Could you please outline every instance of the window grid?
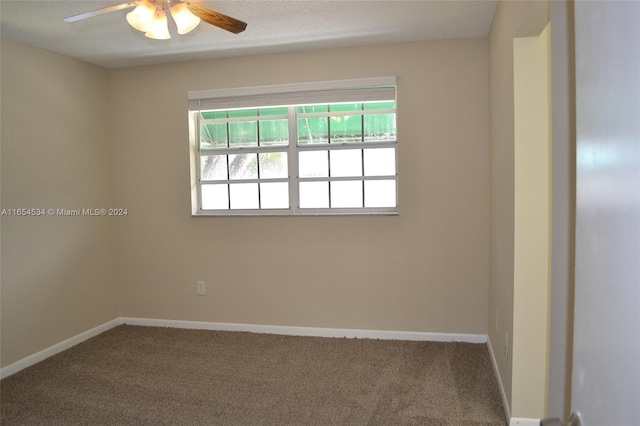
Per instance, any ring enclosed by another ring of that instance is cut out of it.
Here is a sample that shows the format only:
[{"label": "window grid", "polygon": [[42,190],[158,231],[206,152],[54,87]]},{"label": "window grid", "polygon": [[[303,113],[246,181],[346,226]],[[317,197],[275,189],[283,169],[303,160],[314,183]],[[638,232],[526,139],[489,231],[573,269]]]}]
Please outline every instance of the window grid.
[{"label": "window grid", "polygon": [[[331,157],[331,150],[327,150],[327,161],[328,177],[330,178],[332,177],[331,164],[332,166]],[[328,208],[331,209],[332,207],[332,188],[331,181],[328,181],[327,186],[328,184]],[[331,144],[331,121],[329,118],[327,127],[328,129],[328,143]]]},{"label": "window grid", "polygon": [[[228,209],[231,210],[231,183],[230,183],[228,184],[227,185]],[[226,171],[227,181],[230,181],[230,170],[229,155],[226,155],[226,164],[227,168]],[[229,126],[227,122],[227,146],[229,146]]]},{"label": "window grid", "polygon": [[[274,115],[260,116],[261,108],[256,108],[257,114],[251,117],[233,117],[226,111],[226,118],[201,119],[200,113],[195,113],[196,121],[196,142],[198,146],[198,199],[199,213],[228,215],[249,214],[261,215],[268,214],[336,214],[397,213],[397,140],[366,142],[365,117],[371,115],[393,114],[395,119],[396,108],[365,110],[365,103],[359,103],[359,109],[348,111],[332,111],[332,105],[328,105],[327,112],[299,113],[296,106],[288,107],[288,115]],[[393,148],[396,174],[379,176],[366,176],[365,149],[380,149]],[[351,176],[333,176],[331,170],[331,152],[347,149],[360,149],[360,159],[361,175]],[[393,181],[395,185],[395,206],[379,208],[366,207],[366,181]],[[328,177],[300,177],[298,167],[298,154],[302,152],[327,150]],[[333,207],[332,182],[350,182],[361,182],[362,207],[340,208]],[[328,208],[300,208],[299,187],[301,182],[326,182],[328,187]],[[349,117],[360,116],[360,142],[332,142],[331,117]],[[302,118],[316,118],[327,117],[327,141],[323,143],[300,143],[298,131],[298,120]],[[262,209],[262,183],[289,182],[288,188],[289,207],[281,209]],[[262,168],[259,156],[263,152],[287,152],[288,178],[262,178],[261,173]],[[232,201],[231,186],[235,183],[254,183],[258,185],[258,209],[232,209]],[[288,120],[288,143],[280,145],[261,145],[261,121],[284,119]],[[231,179],[230,154],[256,154],[257,179]],[[225,184],[227,188],[228,209],[212,210],[203,208],[201,186],[211,184]],[[255,122],[257,146],[247,146],[231,147],[230,122]],[[201,124],[226,123],[226,148],[202,148],[200,138]],[[226,155],[226,180],[203,180],[201,176],[201,158],[205,155]]]}]

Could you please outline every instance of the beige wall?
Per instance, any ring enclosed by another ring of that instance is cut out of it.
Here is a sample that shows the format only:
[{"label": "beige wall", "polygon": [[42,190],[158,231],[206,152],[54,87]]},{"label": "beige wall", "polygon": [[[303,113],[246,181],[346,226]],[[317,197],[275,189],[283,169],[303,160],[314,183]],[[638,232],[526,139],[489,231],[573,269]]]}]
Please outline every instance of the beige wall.
[{"label": "beige wall", "polygon": [[[8,40],[2,40],[2,208],[64,208],[127,207],[129,216],[112,219],[79,217],[2,218],[2,367],[118,316],[303,326],[460,333],[487,333],[489,267],[489,140],[487,39],[473,39],[363,47],[196,62],[109,71]],[[400,210],[399,216],[193,218],[190,214],[186,91],[215,88],[379,76],[398,75]],[[195,280],[207,281],[207,297],[195,296]]]},{"label": "beige wall", "polygon": [[[109,119],[107,70],[22,44],[3,39],[1,47],[2,156],[1,187],[3,209],[32,208],[105,208],[111,205],[112,156]],[[70,217],[6,217],[2,217],[1,366],[7,365],[118,316],[117,299],[114,284],[112,221],[106,218]]]},{"label": "beige wall", "polygon": [[505,356],[503,349],[506,344],[511,344],[512,338],[508,343],[505,334],[512,335],[513,321],[514,191],[514,147],[513,143],[514,125],[513,96],[513,55],[512,42],[523,14],[526,10],[526,2],[511,2],[506,1],[498,3],[489,37],[490,107],[491,198],[491,230],[489,302],[489,339],[494,350],[497,366],[508,402],[511,405],[511,386],[512,380],[511,347]]},{"label": "beige wall", "polygon": [[[116,220],[117,244],[116,272],[122,316],[280,325],[462,333],[487,333],[489,263],[489,179],[487,39],[425,42],[247,57],[117,70],[110,72],[116,205],[129,209],[129,216]],[[398,75],[398,110],[400,209],[398,217],[190,217],[189,164],[186,91],[192,90],[380,76]],[[207,281],[207,296],[195,295],[195,280]]]},{"label": "beige wall", "polygon": [[553,35],[551,39],[552,131],[552,246],[549,358],[548,416],[561,418],[567,423],[570,415],[572,362],[573,318],[574,251],[575,207],[575,104],[574,30],[573,2],[549,2],[549,16]]},{"label": "beige wall", "polygon": [[[514,316],[521,320],[526,317],[526,312],[515,312],[514,301],[515,226],[514,211],[516,203],[515,190],[514,107],[514,65],[513,44],[514,38],[539,35],[548,21],[548,1],[499,1],[489,37],[490,100],[491,200],[491,252],[489,298],[489,338],[495,354],[498,369],[509,407],[515,409],[510,413],[516,417],[542,417],[543,412],[532,413],[524,408],[527,400],[543,401],[546,389],[540,393],[540,389],[527,387],[527,383],[514,376],[514,364],[520,371],[534,366],[532,371],[541,372],[535,367],[540,360],[546,365],[547,354],[542,361],[534,355],[530,356],[520,350],[515,354],[513,344],[514,340],[524,341],[527,337],[521,323],[514,329]],[[541,330],[536,323],[533,328],[538,332],[548,332],[545,328]],[[544,307],[544,319],[546,324],[548,303]],[[547,371],[543,369],[541,374],[546,378]],[[503,350],[507,344],[507,355]],[[523,333],[515,336],[521,329]],[[519,194],[525,198],[528,194]]]},{"label": "beige wall", "polygon": [[543,32],[537,37],[520,37],[514,39],[514,111],[515,146],[514,255],[514,307],[513,330],[513,377],[512,412],[514,416],[530,418],[546,417],[546,395],[548,379],[549,327],[549,295],[551,263],[551,213],[550,96],[550,26],[548,23]]}]

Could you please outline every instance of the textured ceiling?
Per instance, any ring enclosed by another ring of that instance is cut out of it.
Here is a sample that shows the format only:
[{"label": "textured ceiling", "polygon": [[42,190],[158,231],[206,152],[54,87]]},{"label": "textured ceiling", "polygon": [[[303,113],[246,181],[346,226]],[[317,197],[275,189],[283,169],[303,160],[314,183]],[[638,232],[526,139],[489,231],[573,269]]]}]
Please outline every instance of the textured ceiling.
[{"label": "textured ceiling", "polygon": [[252,0],[192,1],[248,23],[246,31],[237,35],[203,23],[187,35],[177,36],[170,20],[171,40],[151,40],[129,26],[125,19],[128,9],[97,16],[74,23],[64,23],[62,18],[125,2],[127,0],[108,0],[96,1],[74,0],[68,1],[0,0],[0,35],[57,52],[108,68],[113,68],[191,60],[324,48],[438,39],[485,37],[488,33],[498,0],[412,0],[358,0],[350,1],[328,0]]}]

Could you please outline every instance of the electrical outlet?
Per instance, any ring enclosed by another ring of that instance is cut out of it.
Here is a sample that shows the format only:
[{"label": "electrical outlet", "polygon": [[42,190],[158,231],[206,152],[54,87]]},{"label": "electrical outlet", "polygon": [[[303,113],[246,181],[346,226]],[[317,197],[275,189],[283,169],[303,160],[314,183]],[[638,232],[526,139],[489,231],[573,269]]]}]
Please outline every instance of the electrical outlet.
[{"label": "electrical outlet", "polygon": [[196,284],[196,294],[199,295],[206,295],[206,285],[205,281],[197,281]]},{"label": "electrical outlet", "polygon": [[507,360],[509,358],[508,354],[509,340],[509,336],[508,332],[505,332],[505,336],[504,351],[504,355]]}]

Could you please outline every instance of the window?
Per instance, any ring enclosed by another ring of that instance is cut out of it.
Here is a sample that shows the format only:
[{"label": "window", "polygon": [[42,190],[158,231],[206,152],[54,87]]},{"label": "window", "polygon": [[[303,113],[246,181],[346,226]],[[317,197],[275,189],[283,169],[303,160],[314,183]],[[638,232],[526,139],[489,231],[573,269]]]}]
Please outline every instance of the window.
[{"label": "window", "polygon": [[259,87],[189,93],[192,157],[192,210],[195,215],[226,215],[363,214],[397,214],[397,155],[395,78],[360,80]]}]

